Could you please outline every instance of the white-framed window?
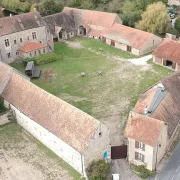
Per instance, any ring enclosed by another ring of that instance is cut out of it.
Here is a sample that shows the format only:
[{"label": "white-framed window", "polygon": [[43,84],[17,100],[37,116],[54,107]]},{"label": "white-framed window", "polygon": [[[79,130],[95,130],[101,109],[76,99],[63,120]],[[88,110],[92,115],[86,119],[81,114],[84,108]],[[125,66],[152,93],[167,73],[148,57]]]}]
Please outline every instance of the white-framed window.
[{"label": "white-framed window", "polygon": [[16,54],[17,55],[19,55],[19,51],[17,49]]},{"label": "white-framed window", "polygon": [[20,40],[21,44],[23,41],[21,37]]},{"label": "white-framed window", "polygon": [[29,36],[27,36],[27,40],[29,41]]},{"label": "white-framed window", "polygon": [[39,54],[41,54],[41,50],[38,50]]},{"label": "white-framed window", "polygon": [[10,60],[11,56],[11,53],[7,53],[7,56]]},{"label": "white-framed window", "polygon": [[145,151],[145,144],[141,142],[135,141],[135,147],[136,149],[140,149],[144,151]]},{"label": "white-framed window", "polygon": [[43,48],[43,53],[45,53],[45,48]]},{"label": "white-framed window", "polygon": [[35,39],[37,38],[36,33],[37,32],[32,32],[32,38]]},{"label": "white-framed window", "polygon": [[18,41],[14,40],[14,44],[17,44],[17,42]]},{"label": "white-framed window", "polygon": [[10,46],[9,39],[5,39],[5,46],[8,47]]},{"label": "white-framed window", "polygon": [[144,162],[144,155],[138,152],[135,152],[135,159],[140,161]]}]

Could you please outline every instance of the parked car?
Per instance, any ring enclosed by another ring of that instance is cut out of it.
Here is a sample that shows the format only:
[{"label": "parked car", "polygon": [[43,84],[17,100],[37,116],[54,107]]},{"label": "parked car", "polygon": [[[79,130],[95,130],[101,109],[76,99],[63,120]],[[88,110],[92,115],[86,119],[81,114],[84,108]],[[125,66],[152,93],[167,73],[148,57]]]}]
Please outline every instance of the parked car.
[{"label": "parked car", "polygon": [[120,180],[119,175],[120,174],[112,174],[112,180]]}]

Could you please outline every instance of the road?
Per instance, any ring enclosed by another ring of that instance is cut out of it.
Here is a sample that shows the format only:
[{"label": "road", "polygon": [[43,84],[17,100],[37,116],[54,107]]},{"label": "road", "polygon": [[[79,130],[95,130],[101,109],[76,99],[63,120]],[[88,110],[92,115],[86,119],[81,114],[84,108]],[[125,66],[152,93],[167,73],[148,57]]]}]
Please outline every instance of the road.
[{"label": "road", "polygon": [[176,147],[170,158],[168,162],[165,166],[160,173],[157,178],[154,179],[157,180],[180,180],[180,142]]}]

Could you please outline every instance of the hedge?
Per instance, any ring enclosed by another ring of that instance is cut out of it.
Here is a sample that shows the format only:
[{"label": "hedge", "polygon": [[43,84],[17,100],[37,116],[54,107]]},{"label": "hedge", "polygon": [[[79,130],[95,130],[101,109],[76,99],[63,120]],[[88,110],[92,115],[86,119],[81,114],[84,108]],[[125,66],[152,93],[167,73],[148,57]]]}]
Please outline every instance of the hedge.
[{"label": "hedge", "polygon": [[110,171],[110,163],[106,163],[105,160],[101,160],[97,161],[93,161],[90,167],[89,166],[88,175],[90,180],[107,180],[107,177]]},{"label": "hedge", "polygon": [[26,66],[27,64],[27,62],[34,61],[35,65],[38,65],[50,63],[61,59],[62,57],[54,53],[48,53],[46,54],[42,54],[42,55],[31,58],[27,58],[23,60],[24,65]]}]

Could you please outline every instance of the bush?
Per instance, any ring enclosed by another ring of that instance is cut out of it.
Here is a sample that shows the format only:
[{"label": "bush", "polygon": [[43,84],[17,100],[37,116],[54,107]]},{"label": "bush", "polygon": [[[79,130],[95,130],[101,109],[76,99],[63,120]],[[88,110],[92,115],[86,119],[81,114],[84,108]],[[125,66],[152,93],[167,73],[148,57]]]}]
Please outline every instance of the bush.
[{"label": "bush", "polygon": [[177,31],[180,32],[180,18],[177,18],[175,22],[175,25],[174,26]]},{"label": "bush", "polygon": [[110,164],[105,162],[105,160],[101,160],[97,161],[93,161],[90,167],[89,168],[88,175],[89,173],[89,179],[92,180],[106,180],[109,172],[110,170]]},{"label": "bush", "polygon": [[5,110],[6,112],[6,107],[5,109],[3,101],[4,100],[0,99],[0,113],[4,112]]},{"label": "bush", "polygon": [[61,59],[62,58],[58,55],[54,53],[46,53],[48,54],[44,54],[36,57],[31,58],[27,58],[23,60],[23,63],[26,67],[27,63],[27,62],[34,61],[34,64],[37,65],[45,64],[56,61]]},{"label": "bush", "polygon": [[137,173],[137,175],[143,179],[147,179],[147,178],[155,175],[155,171],[151,171],[147,169],[146,168],[144,165],[138,165],[140,166],[132,165],[130,166],[132,170],[136,173]]}]

